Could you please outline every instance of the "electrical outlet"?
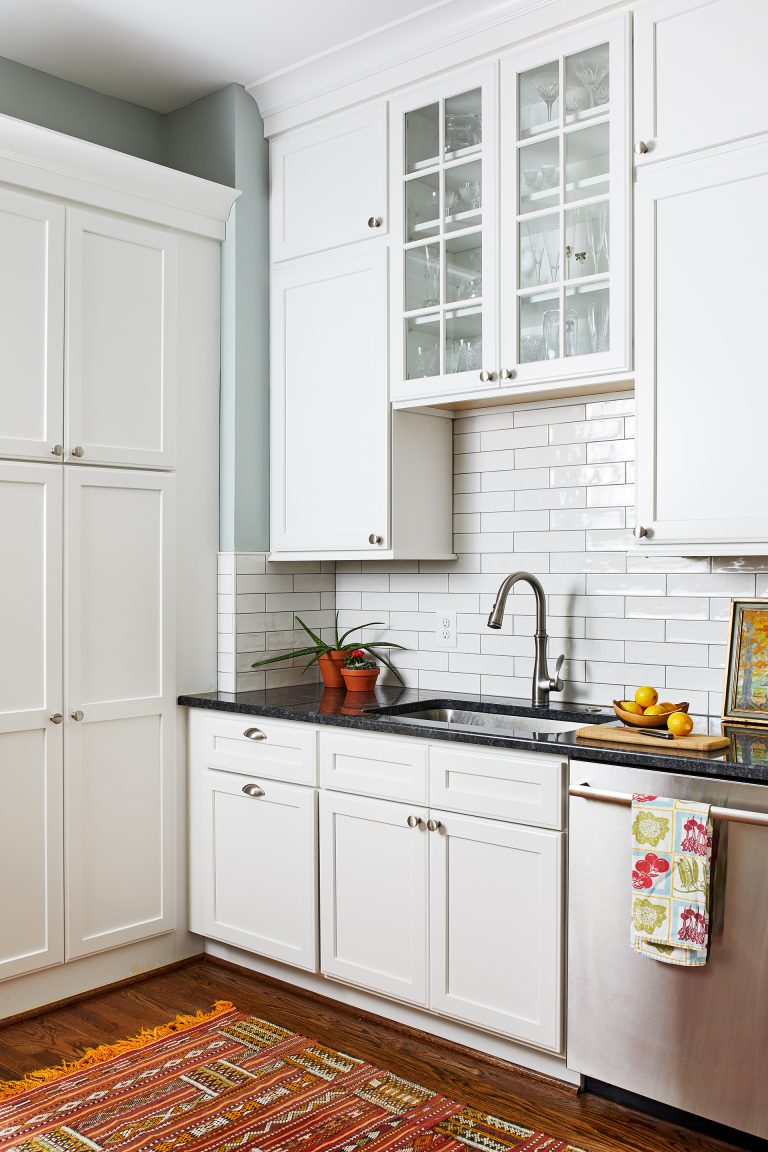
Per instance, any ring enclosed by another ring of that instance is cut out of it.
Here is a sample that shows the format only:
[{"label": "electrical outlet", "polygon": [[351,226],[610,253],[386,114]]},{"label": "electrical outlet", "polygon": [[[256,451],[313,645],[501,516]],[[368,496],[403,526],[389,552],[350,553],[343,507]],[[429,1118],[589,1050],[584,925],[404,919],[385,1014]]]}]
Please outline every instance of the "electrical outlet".
[{"label": "electrical outlet", "polygon": [[435,612],[435,627],[436,647],[455,649],[457,644],[456,627],[456,611],[445,610]]}]

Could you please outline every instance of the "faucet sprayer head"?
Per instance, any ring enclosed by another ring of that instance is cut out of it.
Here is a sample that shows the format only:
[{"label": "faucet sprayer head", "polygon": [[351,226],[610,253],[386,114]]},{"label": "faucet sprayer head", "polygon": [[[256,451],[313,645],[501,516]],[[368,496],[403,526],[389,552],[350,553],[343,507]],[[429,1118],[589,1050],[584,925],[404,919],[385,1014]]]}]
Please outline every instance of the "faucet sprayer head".
[{"label": "faucet sprayer head", "polygon": [[504,610],[504,603],[501,604],[497,601],[494,605],[487,622],[487,627],[494,629],[501,629]]}]

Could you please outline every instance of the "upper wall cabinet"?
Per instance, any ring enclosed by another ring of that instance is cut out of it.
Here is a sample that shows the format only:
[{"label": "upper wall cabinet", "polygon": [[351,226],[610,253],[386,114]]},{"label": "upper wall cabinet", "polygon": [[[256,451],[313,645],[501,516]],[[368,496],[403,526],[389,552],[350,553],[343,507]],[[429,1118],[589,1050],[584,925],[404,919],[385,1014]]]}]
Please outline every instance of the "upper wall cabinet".
[{"label": "upper wall cabinet", "polygon": [[176,238],[173,233],[102,214],[67,208],[53,201],[0,190],[0,303],[0,409],[2,416],[0,455],[46,460],[168,469],[174,465],[177,333],[176,314],[177,274]]},{"label": "upper wall cabinet", "polygon": [[385,101],[379,101],[324,119],[308,128],[288,133],[272,141],[270,154],[271,172],[271,261],[279,261],[386,234],[388,227],[387,198],[387,110]]},{"label": "upper wall cabinet", "polygon": [[765,82],[765,46],[768,41],[768,6],[761,0],[656,0],[637,9],[634,19],[635,73],[635,150],[640,164],[745,137],[764,130],[768,115],[768,89]]},{"label": "upper wall cabinet", "polygon": [[622,17],[503,59],[498,80],[496,64],[457,74],[393,100],[391,160],[394,270],[392,281],[392,400],[447,402],[460,395],[494,398],[501,390],[511,396],[548,385],[624,372],[630,369],[629,258],[628,21]]}]

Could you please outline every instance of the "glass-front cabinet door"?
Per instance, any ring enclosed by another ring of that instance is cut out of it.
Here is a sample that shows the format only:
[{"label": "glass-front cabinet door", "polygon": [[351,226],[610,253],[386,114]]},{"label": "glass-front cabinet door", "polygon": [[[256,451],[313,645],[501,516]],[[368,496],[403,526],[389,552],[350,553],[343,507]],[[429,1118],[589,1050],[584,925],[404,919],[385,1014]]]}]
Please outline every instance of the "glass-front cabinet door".
[{"label": "glass-front cabinet door", "polygon": [[497,115],[496,65],[461,73],[392,102],[392,159],[393,199],[392,222],[392,400],[466,392],[496,386],[497,374],[497,258]]},{"label": "glass-front cabinet door", "polygon": [[501,62],[501,237],[502,267],[500,321],[501,364],[515,369],[514,386],[628,368],[628,263],[627,218],[630,163],[627,136],[627,23],[620,19]]}]

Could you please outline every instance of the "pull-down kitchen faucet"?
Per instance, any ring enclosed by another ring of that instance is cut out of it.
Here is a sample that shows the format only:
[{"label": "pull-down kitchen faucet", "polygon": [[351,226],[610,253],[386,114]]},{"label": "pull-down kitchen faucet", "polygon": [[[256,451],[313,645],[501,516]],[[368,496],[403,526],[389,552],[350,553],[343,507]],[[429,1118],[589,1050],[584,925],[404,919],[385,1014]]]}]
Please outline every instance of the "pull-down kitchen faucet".
[{"label": "pull-down kitchen faucet", "polygon": [[559,674],[566,655],[562,654],[556,660],[555,676],[550,678],[547,666],[546,602],[543,587],[537,578],[530,573],[519,571],[506,577],[502,583],[497,594],[496,601],[486,623],[489,628],[500,629],[509,592],[516,583],[521,580],[529,584],[533,591],[536,601],[535,660],[532,687],[532,705],[539,707],[548,707],[550,691],[559,692],[563,690],[564,684]]}]

